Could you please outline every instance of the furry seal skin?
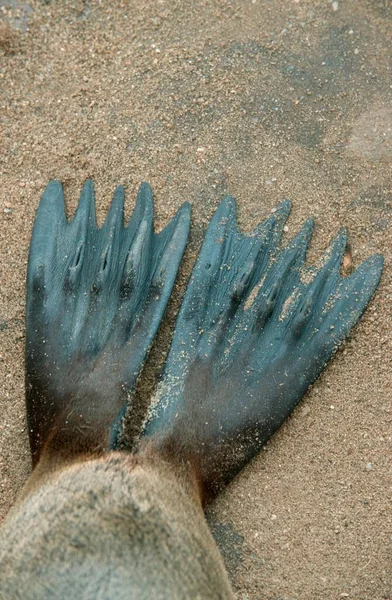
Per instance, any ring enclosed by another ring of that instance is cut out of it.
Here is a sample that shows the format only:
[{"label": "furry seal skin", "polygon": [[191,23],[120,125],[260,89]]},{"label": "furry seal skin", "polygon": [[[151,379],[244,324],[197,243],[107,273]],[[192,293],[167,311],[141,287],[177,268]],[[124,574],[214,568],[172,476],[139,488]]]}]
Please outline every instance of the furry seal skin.
[{"label": "furry seal skin", "polygon": [[382,256],[369,257],[349,278],[339,274],[348,236],[342,230],[317,266],[305,266],[305,255],[312,231],[312,220],[282,249],[280,236],[291,206],[286,200],[247,237],[238,231],[233,198],[225,198],[212,219],[180,309],[167,362],[142,431],[131,452],[119,451],[122,417],[170,296],[189,230],[189,206],[185,204],[163,232],[154,234],[151,189],[143,183],[130,224],[123,226],[123,188],[117,188],[104,226],[96,227],[92,182],[85,183],[75,217],[69,223],[65,216],[62,186],[53,180],[43,194],[36,217],[30,251],[27,282],[26,349],[26,403],[33,467],[33,474],[0,529],[0,596],[1,600],[93,599],[234,599],[223,562],[204,518],[203,506],[242,469],[291,412],[359,318],[379,283],[383,264]]}]

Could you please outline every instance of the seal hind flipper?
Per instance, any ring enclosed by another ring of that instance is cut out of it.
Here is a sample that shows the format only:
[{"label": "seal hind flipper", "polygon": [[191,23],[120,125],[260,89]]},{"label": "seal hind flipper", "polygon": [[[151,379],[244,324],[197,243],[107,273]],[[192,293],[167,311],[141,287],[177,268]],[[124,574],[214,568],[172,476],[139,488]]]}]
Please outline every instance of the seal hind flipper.
[{"label": "seal hind flipper", "polygon": [[52,446],[76,453],[116,445],[120,415],[124,412],[127,396],[133,389],[168,302],[188,237],[191,207],[186,202],[165,229],[158,234],[154,234],[152,193],[148,184],[144,183],[140,187],[134,212],[128,225],[124,227],[124,188],[120,185],[116,190],[105,222],[100,229],[96,223],[93,182],[88,180],[84,185],[74,218],[68,222],[65,214],[62,184],[51,180],[42,196],[36,216],[30,247],[27,280],[26,347],[26,396],[30,441],[34,466],[38,460],[43,447],[51,440]]},{"label": "seal hind flipper", "polygon": [[238,472],[261,448],[292,411],[359,318],[377,287],[382,272],[383,260],[379,254],[369,258],[349,277],[341,277],[340,267],[348,236],[344,230],[339,234],[317,268],[304,266],[308,244],[312,233],[313,221],[309,220],[285,249],[278,249],[282,228],[289,210],[287,203],[282,205],[248,237],[239,233],[236,225],[234,201],[229,198],[222,203],[212,220],[191,277],[178,317],[171,347],[160,384],[143,433],[144,444],[153,443],[190,458],[197,463],[202,484],[209,493],[213,493],[232,479]]}]

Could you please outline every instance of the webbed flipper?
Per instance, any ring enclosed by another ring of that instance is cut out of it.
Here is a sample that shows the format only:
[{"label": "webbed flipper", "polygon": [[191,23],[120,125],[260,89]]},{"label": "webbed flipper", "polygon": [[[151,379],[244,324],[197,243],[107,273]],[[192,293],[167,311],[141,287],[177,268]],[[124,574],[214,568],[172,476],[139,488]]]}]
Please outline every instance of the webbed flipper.
[{"label": "webbed flipper", "polygon": [[382,272],[383,260],[379,255],[371,256],[350,277],[341,277],[340,270],[347,239],[345,230],[339,234],[318,267],[304,267],[307,248],[312,233],[313,223],[310,219],[286,248],[279,248],[281,231],[288,212],[288,204],[283,204],[248,237],[238,232],[233,199],[226,199],[220,206],[211,222],[188,285],[176,324],[173,340],[161,381],[143,433],[145,440],[155,440],[161,447],[176,451],[193,460],[198,466],[200,481],[209,492],[215,491],[230,481],[247,462],[256,454],[292,411],[359,318],[376,289]]},{"label": "webbed flipper", "polygon": [[190,206],[186,202],[163,231],[154,234],[152,193],[147,183],[141,185],[132,217],[128,225],[124,226],[124,188],[120,185],[116,190],[104,225],[98,229],[96,222],[93,183],[89,180],[84,184],[76,214],[70,222],[66,220],[62,184],[54,180],[49,183],[43,195],[37,212],[31,241],[27,277],[26,352],[26,396],[30,442],[34,465],[38,460],[42,449],[49,440],[58,447],[71,446],[74,453],[116,445],[120,418],[125,409],[127,397],[134,387],[167,305],[187,240],[190,220]]}]

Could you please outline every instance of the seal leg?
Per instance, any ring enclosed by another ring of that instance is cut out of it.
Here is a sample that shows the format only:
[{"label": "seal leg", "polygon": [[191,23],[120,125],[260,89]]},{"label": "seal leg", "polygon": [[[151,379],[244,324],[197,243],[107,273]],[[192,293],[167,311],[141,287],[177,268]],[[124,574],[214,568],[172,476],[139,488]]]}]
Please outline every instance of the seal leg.
[{"label": "seal leg", "polygon": [[233,200],[228,198],[220,206],[211,223],[190,280],[176,324],[173,341],[160,385],[145,427],[143,444],[157,444],[163,450],[196,462],[202,487],[209,496],[231,480],[287,418],[359,318],[378,285],[383,265],[382,257],[378,255],[369,258],[349,278],[340,275],[341,260],[346,247],[347,233],[342,231],[316,267],[305,267],[305,257],[313,226],[311,219],[285,249],[278,249],[283,224],[288,213],[288,205],[284,204],[248,238],[237,231]]},{"label": "seal leg", "polygon": [[186,202],[163,232],[154,234],[152,193],[147,183],[141,185],[133,215],[128,225],[123,222],[124,189],[121,185],[116,190],[104,225],[99,229],[96,224],[93,183],[89,180],[84,184],[76,214],[70,222],[66,220],[62,186],[58,181],[51,181],[42,196],[35,220],[30,249],[27,281],[26,349],[26,396],[28,423],[33,466],[37,464],[44,448],[56,454],[74,455],[86,452],[99,452],[116,447],[121,418],[125,410],[127,398],[133,389],[168,302],[189,233],[190,207]]}]

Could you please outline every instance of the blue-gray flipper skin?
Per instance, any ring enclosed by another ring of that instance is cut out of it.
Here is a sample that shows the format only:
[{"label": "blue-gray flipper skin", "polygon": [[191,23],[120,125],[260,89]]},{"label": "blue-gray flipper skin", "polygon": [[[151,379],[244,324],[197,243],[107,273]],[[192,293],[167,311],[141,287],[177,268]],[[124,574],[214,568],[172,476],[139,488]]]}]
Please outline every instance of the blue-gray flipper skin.
[{"label": "blue-gray flipper skin", "polygon": [[133,389],[168,302],[188,237],[190,220],[190,206],[186,202],[165,229],[158,234],[154,234],[152,193],[148,184],[143,183],[139,189],[135,209],[128,225],[124,225],[124,189],[121,185],[116,189],[105,223],[98,229],[96,222],[93,184],[90,179],[84,184],[76,214],[70,222],[66,219],[62,185],[54,179],[48,185],[42,196],[36,216],[30,248],[27,281],[26,347],[26,396],[30,442],[34,466],[38,460],[44,446],[49,443],[59,448],[71,447],[75,454],[82,451],[116,446],[120,418],[126,405],[127,396]]},{"label": "blue-gray flipper skin", "polygon": [[341,231],[316,268],[304,266],[306,253],[314,222],[310,219],[285,248],[279,248],[282,229],[291,207],[286,201],[248,237],[237,230],[234,199],[228,197],[221,204],[211,222],[188,285],[176,324],[173,340],[161,381],[143,433],[145,440],[153,440],[172,451],[174,447],[197,463],[201,481],[208,494],[214,493],[230,481],[249,460],[256,455],[264,444],[290,414],[360,317],[378,285],[384,261],[380,255],[371,256],[350,276],[342,278],[340,271],[347,240],[346,230]]}]

